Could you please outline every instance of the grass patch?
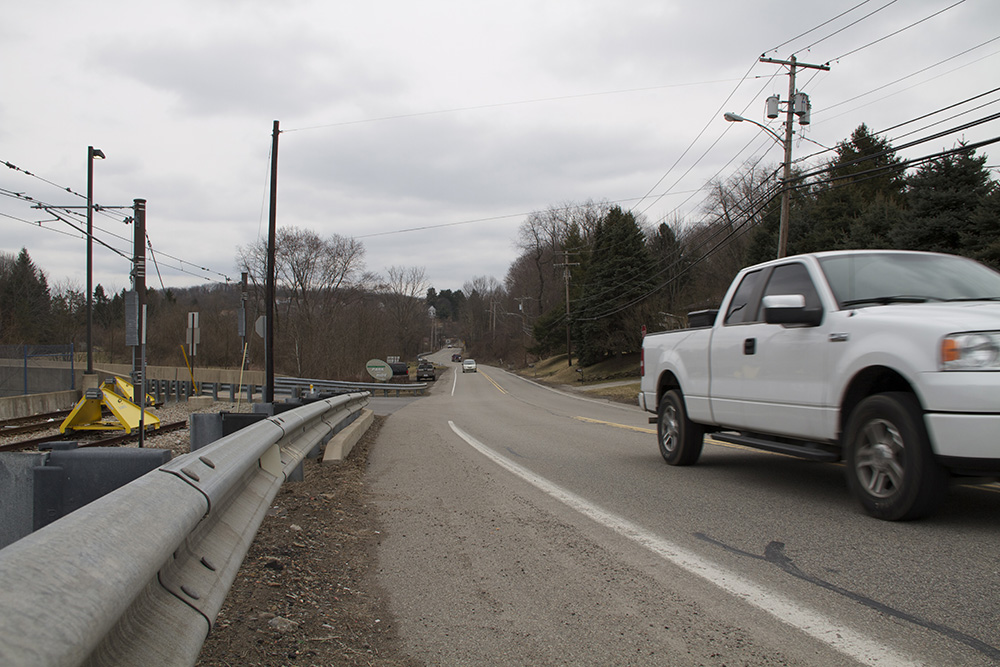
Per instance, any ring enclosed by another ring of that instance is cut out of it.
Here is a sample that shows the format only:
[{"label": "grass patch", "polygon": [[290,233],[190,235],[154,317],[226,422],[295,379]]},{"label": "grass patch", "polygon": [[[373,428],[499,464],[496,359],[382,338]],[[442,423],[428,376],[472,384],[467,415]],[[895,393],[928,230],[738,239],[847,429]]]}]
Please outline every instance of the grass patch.
[{"label": "grass patch", "polygon": [[532,366],[516,371],[524,376],[553,384],[589,384],[621,380],[639,379],[639,353],[634,353],[604,360],[591,366],[580,367],[575,359],[573,365],[569,367],[565,353],[539,361]]}]

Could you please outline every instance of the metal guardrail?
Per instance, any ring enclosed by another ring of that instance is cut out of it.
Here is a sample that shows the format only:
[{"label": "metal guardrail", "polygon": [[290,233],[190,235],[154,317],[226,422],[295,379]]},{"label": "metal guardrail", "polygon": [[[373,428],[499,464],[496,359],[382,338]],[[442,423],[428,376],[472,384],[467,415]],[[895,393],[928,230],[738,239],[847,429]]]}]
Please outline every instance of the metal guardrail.
[{"label": "metal guardrail", "polygon": [[[386,397],[393,395],[397,397],[408,391],[412,395],[422,395],[428,387],[428,383],[363,383],[303,378],[279,377],[275,379],[275,395],[293,396],[298,392],[304,393],[311,390],[321,393],[345,393],[368,392],[374,397],[380,395]],[[185,400],[194,394],[190,381],[180,380],[149,380],[146,392],[155,398],[156,402],[176,400]],[[254,395],[263,390],[261,386],[249,384],[239,386],[223,383],[201,382],[198,386],[198,395],[210,395],[217,399],[228,396],[233,402],[241,395],[248,402],[252,402]]]},{"label": "metal guardrail", "polygon": [[308,454],[356,417],[367,401],[368,393],[356,393],[327,399],[276,415],[180,457],[1,550],[0,559],[0,664],[58,666],[93,665],[189,665],[193,664],[257,531],[281,484]]},{"label": "metal guardrail", "polygon": [[292,394],[297,388],[304,391],[312,387],[315,392],[347,392],[366,391],[374,395],[380,392],[387,396],[394,391],[397,398],[401,393],[407,391],[417,394],[422,394],[427,387],[427,383],[361,383],[302,378],[275,377],[275,393]]}]

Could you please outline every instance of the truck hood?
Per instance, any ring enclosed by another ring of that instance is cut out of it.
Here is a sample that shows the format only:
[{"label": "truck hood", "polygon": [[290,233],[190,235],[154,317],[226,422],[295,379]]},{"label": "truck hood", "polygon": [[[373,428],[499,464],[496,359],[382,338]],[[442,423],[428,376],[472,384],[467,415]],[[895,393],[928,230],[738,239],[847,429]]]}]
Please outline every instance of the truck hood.
[{"label": "truck hood", "polygon": [[886,318],[897,322],[910,320],[923,325],[934,323],[940,324],[941,328],[950,332],[1000,330],[1000,302],[988,301],[901,303],[850,309],[846,312],[853,311],[852,315],[868,318]]}]

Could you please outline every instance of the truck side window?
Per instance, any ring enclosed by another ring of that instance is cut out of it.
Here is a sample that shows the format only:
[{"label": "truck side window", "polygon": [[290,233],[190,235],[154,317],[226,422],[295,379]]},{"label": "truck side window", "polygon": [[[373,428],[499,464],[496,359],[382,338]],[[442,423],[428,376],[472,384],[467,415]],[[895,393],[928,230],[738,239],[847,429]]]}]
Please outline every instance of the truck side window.
[{"label": "truck side window", "polygon": [[724,321],[725,325],[737,324],[754,321],[755,311],[751,312],[750,300],[754,297],[761,279],[761,271],[754,271],[744,276],[730,302]]},{"label": "truck side window", "polygon": [[[821,308],[821,302],[814,284],[810,277],[807,268],[802,264],[797,262],[778,266],[772,272],[762,296],[776,295],[799,294],[804,296],[806,309]],[[763,305],[761,305],[758,319],[763,321]]]}]

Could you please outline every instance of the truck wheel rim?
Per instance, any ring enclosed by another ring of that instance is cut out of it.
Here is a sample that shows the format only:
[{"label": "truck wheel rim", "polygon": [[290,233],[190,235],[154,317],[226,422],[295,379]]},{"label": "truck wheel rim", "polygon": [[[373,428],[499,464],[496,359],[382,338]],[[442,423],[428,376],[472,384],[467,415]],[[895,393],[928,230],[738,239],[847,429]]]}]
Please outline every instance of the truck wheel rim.
[{"label": "truck wheel rim", "polygon": [[663,413],[662,427],[660,436],[663,449],[668,452],[673,452],[677,445],[679,436],[679,425],[676,410],[672,407],[666,407]]},{"label": "truck wheel rim", "polygon": [[875,419],[867,424],[860,435],[855,462],[855,469],[858,479],[869,495],[879,498],[888,498],[902,489],[904,473],[903,459],[904,453],[904,441],[897,428],[891,423],[882,419]]}]

